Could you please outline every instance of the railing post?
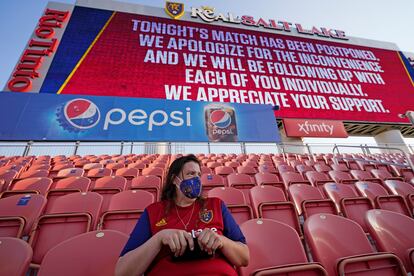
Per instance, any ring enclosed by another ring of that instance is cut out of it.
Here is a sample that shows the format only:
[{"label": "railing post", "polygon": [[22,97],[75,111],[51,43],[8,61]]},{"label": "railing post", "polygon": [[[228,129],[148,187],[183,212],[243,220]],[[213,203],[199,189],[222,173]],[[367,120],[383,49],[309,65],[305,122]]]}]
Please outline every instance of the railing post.
[{"label": "railing post", "polygon": [[130,147],[130,154],[133,154],[133,143],[131,140],[130,144],[131,142]]},{"label": "railing post", "polygon": [[124,141],[121,141],[120,150],[120,155],[124,154],[123,153],[124,145]]},{"label": "railing post", "polygon": [[80,141],[76,141],[75,144],[73,155],[77,155],[78,150],[80,145]]},{"label": "railing post", "polygon": [[308,154],[312,155],[312,152],[310,147],[308,143],[305,144],[308,152]]},{"label": "railing post", "polygon": [[245,143],[243,142],[240,143],[241,148],[241,152],[244,154],[246,154],[246,150]]},{"label": "railing post", "polygon": [[23,152],[23,156],[28,156],[32,145],[33,145],[33,141],[28,141]]},{"label": "railing post", "polygon": [[208,150],[208,154],[211,154],[211,147],[210,142],[207,142]]}]

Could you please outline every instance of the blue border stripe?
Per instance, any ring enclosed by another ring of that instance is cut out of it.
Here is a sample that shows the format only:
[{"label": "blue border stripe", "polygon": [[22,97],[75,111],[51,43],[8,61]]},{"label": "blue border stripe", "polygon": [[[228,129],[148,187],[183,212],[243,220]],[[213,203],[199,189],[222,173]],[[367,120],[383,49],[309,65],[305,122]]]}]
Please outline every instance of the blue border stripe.
[{"label": "blue border stripe", "polygon": [[114,11],[102,10],[76,6],[74,9],[71,17],[49,70],[41,88],[39,93],[56,93],[67,78],[105,24]]}]

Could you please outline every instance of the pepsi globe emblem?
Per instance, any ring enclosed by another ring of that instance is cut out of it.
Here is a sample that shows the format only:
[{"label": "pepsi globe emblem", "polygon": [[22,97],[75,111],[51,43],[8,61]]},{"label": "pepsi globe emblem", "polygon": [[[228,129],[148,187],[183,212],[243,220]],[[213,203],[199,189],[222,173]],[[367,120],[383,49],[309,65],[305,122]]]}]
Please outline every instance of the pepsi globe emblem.
[{"label": "pepsi globe emblem", "polygon": [[79,132],[83,130],[89,129],[97,125],[100,119],[100,112],[98,108],[94,103],[90,101],[85,99],[78,98],[72,100],[61,106],[57,110],[57,119],[60,125],[65,129],[72,132]]},{"label": "pepsi globe emblem", "polygon": [[213,104],[209,104],[204,109],[205,119],[206,131],[209,141],[216,142],[237,142],[237,128],[235,112],[233,108],[229,106],[223,105]]}]

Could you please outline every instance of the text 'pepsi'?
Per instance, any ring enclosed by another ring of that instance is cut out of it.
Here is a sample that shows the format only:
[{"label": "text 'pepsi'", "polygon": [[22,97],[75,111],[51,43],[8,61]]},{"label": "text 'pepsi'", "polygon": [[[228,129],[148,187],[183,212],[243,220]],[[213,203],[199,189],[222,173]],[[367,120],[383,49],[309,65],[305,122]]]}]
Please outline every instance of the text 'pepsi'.
[{"label": "text 'pepsi'", "polygon": [[163,110],[155,110],[148,114],[145,110],[141,109],[135,109],[129,112],[127,117],[127,113],[125,110],[118,108],[114,108],[110,110],[106,113],[103,130],[108,130],[110,125],[119,125],[125,122],[126,118],[130,124],[140,126],[138,125],[143,125],[148,121],[148,131],[152,131],[154,126],[162,126],[168,123],[169,124],[176,127],[185,125],[190,128],[191,124],[191,110],[188,106],[184,109],[186,110],[185,114],[181,111],[173,111],[169,114]]}]

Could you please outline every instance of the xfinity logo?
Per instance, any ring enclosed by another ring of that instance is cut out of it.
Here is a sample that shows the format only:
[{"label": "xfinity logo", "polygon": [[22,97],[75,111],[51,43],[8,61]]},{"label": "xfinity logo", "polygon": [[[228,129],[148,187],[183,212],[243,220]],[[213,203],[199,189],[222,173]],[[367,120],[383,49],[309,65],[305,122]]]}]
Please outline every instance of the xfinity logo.
[{"label": "xfinity logo", "polygon": [[328,135],[332,135],[333,134],[334,126],[323,123],[319,124],[311,124],[307,122],[309,121],[305,121],[305,122],[301,124],[299,123],[297,124],[299,128],[299,131],[303,131],[304,133],[308,134],[311,132],[325,132],[330,134]]}]

